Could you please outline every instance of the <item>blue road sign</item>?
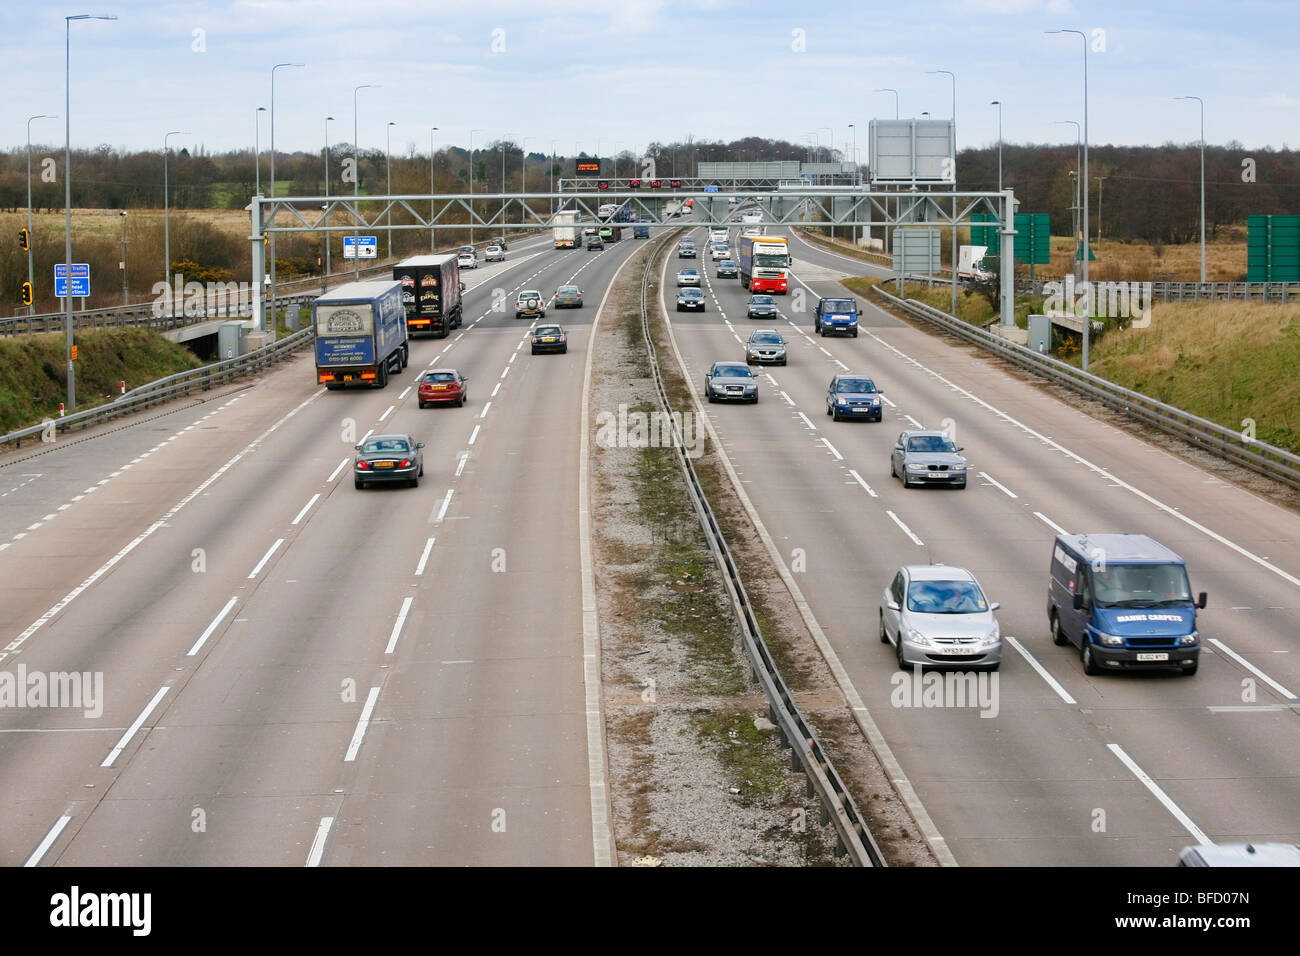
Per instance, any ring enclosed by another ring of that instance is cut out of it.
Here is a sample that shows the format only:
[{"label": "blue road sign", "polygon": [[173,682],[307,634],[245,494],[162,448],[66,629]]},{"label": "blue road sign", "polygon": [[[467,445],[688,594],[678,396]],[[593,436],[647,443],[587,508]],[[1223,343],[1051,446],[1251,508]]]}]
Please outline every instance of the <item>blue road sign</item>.
[{"label": "blue road sign", "polygon": [[706,185],[703,191],[706,193],[715,193],[719,192],[719,187],[716,185]]},{"label": "blue road sign", "polygon": [[360,236],[356,237],[344,236],[344,259],[367,258],[372,259],[377,258],[377,236]]},{"label": "blue road sign", "polygon": [[54,270],[55,290],[56,297],[88,297],[90,293],[90,268],[88,263],[71,263],[71,289],[69,293],[68,264],[55,264]]}]

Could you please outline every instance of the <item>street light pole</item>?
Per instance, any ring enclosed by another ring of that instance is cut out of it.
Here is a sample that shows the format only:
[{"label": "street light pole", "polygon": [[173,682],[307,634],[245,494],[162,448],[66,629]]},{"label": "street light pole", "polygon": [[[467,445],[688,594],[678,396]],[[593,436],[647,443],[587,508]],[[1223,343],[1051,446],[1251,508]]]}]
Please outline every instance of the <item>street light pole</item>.
[{"label": "street light pole", "polygon": [[1094,177],[1099,185],[1098,220],[1098,232],[1097,237],[1099,241],[1102,239],[1102,209],[1103,187],[1104,181],[1106,177]]},{"label": "street light pole", "polygon": [[[391,121],[386,124],[386,190],[388,195],[392,196],[391,177],[391,128],[397,124]],[[387,257],[391,259],[392,255],[391,244],[391,198],[388,202],[389,207],[386,213],[386,219],[388,226],[386,243],[387,247]]]},{"label": "street light pole", "polygon": [[27,255],[28,277],[28,283],[32,293],[32,304],[28,306],[28,315],[34,315],[36,307],[35,302],[35,296],[33,254],[30,241],[33,226],[32,215],[31,176],[31,140],[30,127],[32,120],[44,118],[58,118],[57,115],[41,114],[28,118],[27,123],[27,211],[28,244]]},{"label": "street light pole", "polygon": [[123,302],[124,306],[129,305],[129,289],[127,267],[127,242],[126,223],[127,211],[123,209],[120,213],[122,224],[122,236],[120,240],[122,251],[121,267],[123,283]]},{"label": "street light pole", "polygon": [[[328,213],[329,183],[329,122],[334,121],[334,117],[328,115],[325,119],[324,181],[324,194],[326,199],[325,208]],[[325,266],[322,286],[323,290],[327,290],[330,271],[331,255],[331,237],[328,227],[328,217],[325,223],[326,227],[325,234]]]},{"label": "street light pole", "polygon": [[873,90],[873,92],[890,92],[894,94],[895,102],[895,120],[899,119],[899,94],[897,90],[892,88],[878,88]]},{"label": "street light pole", "polygon": [[[853,163],[853,185],[856,190],[858,184],[859,171],[856,159],[857,155],[856,144],[856,125],[851,123],[847,126],[852,131],[852,154],[851,158]],[[854,216],[855,221],[852,228],[852,240],[854,249],[857,250],[857,215]]]},{"label": "street light pole", "polygon": [[1000,101],[992,101],[991,104],[998,107],[998,193],[1002,192],[1003,188],[1002,161],[1003,140],[1002,137],[1002,105]]},{"label": "street light pole", "polygon": [[469,170],[470,204],[469,209],[470,231],[470,245],[472,246],[474,242],[474,232],[473,221],[474,213],[473,200],[474,166],[473,162],[474,154],[473,138],[475,133],[483,131],[483,127],[470,130],[470,166]]},{"label": "street light pole", "polygon": [[[1200,279],[1201,283],[1206,283],[1206,213],[1205,190],[1205,168],[1204,153],[1205,149],[1204,126],[1204,103],[1202,98],[1197,96],[1180,96],[1174,98],[1180,100],[1196,100],[1200,107],[1200,158],[1201,162],[1200,181],[1200,203],[1201,209],[1200,228],[1201,258]],[[1100,207],[1099,209],[1099,232],[1100,228]]]},{"label": "street light pole", "polygon": [[[275,128],[274,124],[275,102],[275,70],[284,67],[305,67],[304,63],[283,63],[274,65],[271,72],[270,130],[270,147],[271,197],[277,195],[277,185],[275,175]],[[267,330],[274,340],[276,325],[274,320],[276,315],[275,297],[276,275],[275,233],[270,235],[270,283],[269,304],[272,321]]]},{"label": "street light pole", "polygon": [[436,153],[435,149],[434,134],[439,128],[435,126],[430,129],[430,142],[431,146],[430,165],[430,186],[431,204],[430,221],[431,243],[431,252],[436,253],[435,231],[432,224],[435,214],[435,209],[433,197],[435,190],[435,159]]},{"label": "street light pole", "polygon": [[267,108],[258,106],[255,112],[255,179],[256,183],[255,190],[255,195],[261,195],[260,178],[260,112],[267,112]]},{"label": "street light pole", "polygon": [[[353,217],[355,222],[359,215],[359,189],[360,167],[358,136],[357,108],[357,94],[361,88],[378,88],[378,84],[365,84],[354,87],[354,168],[353,172],[354,192],[354,204]],[[359,280],[359,262],[358,233],[354,228],[354,278]]]},{"label": "street light pole", "polygon": [[1075,260],[1071,272],[1077,275],[1080,257],[1080,246],[1079,221],[1081,214],[1079,199],[1079,175],[1081,151],[1081,127],[1078,121],[1067,120],[1065,121],[1053,121],[1058,124],[1070,124],[1076,126],[1076,169],[1074,173],[1075,183],[1075,192],[1072,198],[1075,221],[1073,227],[1076,246],[1074,256]]},{"label": "street light pole", "polygon": [[189,131],[169,131],[164,138],[164,211],[165,239],[164,243],[165,263],[164,275],[168,289],[168,295],[171,306],[170,312],[171,317],[175,318],[175,298],[172,294],[172,280],[169,238],[169,199],[168,166],[169,149],[167,141],[170,136],[187,134]]},{"label": "street light pole", "polygon": [[1084,92],[1083,146],[1081,174],[1083,247],[1081,255],[1084,294],[1087,298],[1088,308],[1082,327],[1082,342],[1081,365],[1083,371],[1088,371],[1091,319],[1094,306],[1089,277],[1090,232],[1089,221],[1088,148],[1088,98],[1087,57],[1088,45],[1087,36],[1081,31],[1069,29],[1045,31],[1050,34],[1072,33],[1079,36],[1083,42],[1083,70]]},{"label": "street light pole", "polygon": [[102,20],[116,20],[117,16],[99,15],[74,15],[65,17],[65,186],[65,265],[67,286],[64,300],[67,391],[66,411],[71,414],[75,409],[75,374],[72,356],[73,342],[73,327],[71,285],[72,245],[71,206],[70,129],[70,25],[73,20],[97,19]]}]

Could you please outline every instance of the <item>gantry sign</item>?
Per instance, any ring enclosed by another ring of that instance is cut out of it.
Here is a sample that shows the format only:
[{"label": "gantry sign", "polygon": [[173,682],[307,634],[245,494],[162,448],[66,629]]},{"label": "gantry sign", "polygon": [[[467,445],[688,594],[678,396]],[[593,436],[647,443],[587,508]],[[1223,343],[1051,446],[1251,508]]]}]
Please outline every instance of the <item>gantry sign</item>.
[{"label": "gantry sign", "polygon": [[[1001,263],[1014,263],[1013,190],[998,192],[958,191],[938,188],[883,191],[851,186],[833,187],[781,183],[773,190],[740,195],[741,204],[731,202],[738,193],[674,190],[668,193],[626,189],[494,194],[256,197],[250,202],[254,312],[261,324],[264,256],[257,253],[272,234],[319,233],[354,235],[384,231],[481,230],[485,235],[522,230],[544,231],[552,227],[552,210],[577,211],[579,223],[597,224],[599,207],[619,204],[615,224],[628,225],[634,220],[654,230],[700,226],[735,227],[737,214],[749,213],[750,224],[768,228],[800,226],[951,230],[953,263],[957,261],[957,227],[973,225],[976,212],[994,217],[977,224],[999,228]],[[1014,325],[1013,269],[1001,270],[1001,324]]]}]

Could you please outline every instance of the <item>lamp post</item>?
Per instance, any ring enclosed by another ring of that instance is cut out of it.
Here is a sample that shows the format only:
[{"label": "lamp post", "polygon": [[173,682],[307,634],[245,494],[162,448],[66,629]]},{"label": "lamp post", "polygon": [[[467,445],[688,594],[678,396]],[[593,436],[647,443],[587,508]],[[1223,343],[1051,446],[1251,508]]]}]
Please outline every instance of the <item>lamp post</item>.
[{"label": "lamp post", "polygon": [[436,252],[435,230],[432,225],[435,214],[434,202],[433,197],[435,190],[435,158],[436,154],[435,149],[434,134],[438,131],[439,127],[433,126],[430,131],[430,188],[431,202],[430,221],[431,243],[431,252]]},{"label": "lamp post", "polygon": [[1106,177],[1094,177],[1099,185],[1098,218],[1098,233],[1097,237],[1100,242],[1102,236],[1102,193],[1104,181]]},{"label": "lamp post", "polygon": [[57,115],[47,114],[41,114],[28,118],[27,123],[27,223],[29,241],[27,251],[28,283],[32,291],[32,303],[28,308],[28,315],[35,315],[35,302],[33,260],[33,253],[30,242],[33,224],[32,218],[31,177],[31,142],[30,125],[33,120],[44,118],[58,118]]},{"label": "lamp post", "polygon": [[[354,135],[353,139],[354,151],[354,168],[353,172],[354,192],[354,202],[353,217],[355,222],[359,215],[359,189],[360,167],[358,136],[357,105],[357,94],[361,88],[379,88],[378,84],[365,84],[354,87]],[[354,277],[359,279],[359,250],[357,242],[358,233],[354,228]]]},{"label": "lamp post", "polygon": [[1087,297],[1088,309],[1082,325],[1082,339],[1081,366],[1084,371],[1088,371],[1091,318],[1093,307],[1093,301],[1089,279],[1090,232],[1089,225],[1088,146],[1088,96],[1087,63],[1088,39],[1082,31],[1067,29],[1045,31],[1050,34],[1061,34],[1068,33],[1078,35],[1083,43],[1083,70],[1084,116],[1082,127],[1083,143],[1081,174],[1081,192],[1083,247],[1081,253],[1083,287]]},{"label": "lamp post", "polygon": [[[855,124],[849,123],[848,127],[852,131],[852,153],[851,157],[853,164],[853,185],[855,189],[858,185],[858,176],[859,172],[856,160],[857,153],[856,146],[856,129]],[[857,247],[857,216],[855,213],[852,229],[852,240],[855,251]]]},{"label": "lamp post", "polygon": [[521,177],[520,200],[520,210],[521,222],[523,220],[524,211],[528,208],[523,197],[526,192],[526,173],[527,157],[526,144],[529,137],[522,137],[520,146],[521,152]]},{"label": "lamp post", "polygon": [[[274,123],[275,101],[275,73],[277,69],[285,67],[305,67],[304,63],[282,63],[274,65],[271,72],[270,127],[270,149],[271,197],[277,195],[277,185],[275,175],[275,130]],[[267,330],[273,340],[275,334],[276,324],[274,320],[276,315],[275,299],[276,275],[275,236],[273,232],[270,237],[270,281],[269,306],[272,319]]]},{"label": "lamp post", "polygon": [[326,116],[325,121],[324,177],[324,193],[326,200],[323,208],[326,212],[325,249],[325,266],[322,287],[323,291],[327,289],[330,270],[331,254],[331,237],[328,228],[329,170],[329,122],[336,120],[331,116]]},{"label": "lamp post", "polygon": [[267,108],[258,106],[255,112],[255,195],[261,195],[260,178],[260,112],[267,112]]},{"label": "lamp post", "polygon": [[1002,106],[1001,101],[991,101],[991,105],[998,106],[998,192],[1002,192],[1002,152],[1003,148],[1002,131]]},{"label": "lamp post", "polygon": [[175,297],[171,294],[172,279],[169,240],[169,201],[168,166],[169,148],[166,140],[172,135],[181,135],[188,134],[188,131],[169,131],[164,138],[164,223],[165,229],[164,240],[165,269],[164,274],[168,289],[168,294],[171,305],[170,313],[173,318],[175,317]]},{"label": "lamp post", "polygon": [[470,130],[470,159],[469,176],[470,206],[469,210],[470,230],[470,245],[473,245],[474,228],[473,224],[474,210],[472,198],[473,197],[474,167],[473,163],[474,153],[473,138],[475,133],[483,131],[483,127]]},{"label": "lamp post", "polygon": [[552,198],[548,201],[549,211],[553,216],[555,210],[554,199],[554,171],[556,156],[556,151],[557,141],[553,139],[548,176],[548,190],[552,194]]},{"label": "lamp post", "polygon": [[873,90],[873,92],[889,92],[894,94],[895,102],[895,119],[899,119],[899,94],[897,90],[892,88],[878,88]]},{"label": "lamp post", "polygon": [[955,127],[955,89],[956,85],[954,72],[946,70],[932,70],[925,73],[930,74],[939,74],[948,75],[952,83],[952,120]]},{"label": "lamp post", "polygon": [[71,208],[70,127],[70,25],[73,20],[97,19],[102,20],[116,20],[117,16],[101,15],[73,15],[65,17],[65,172],[65,268],[69,287],[65,290],[68,294],[64,296],[67,393],[66,411],[71,414],[75,409],[75,375],[72,357],[73,333],[71,284],[72,245]]},{"label": "lamp post", "polygon": [[1072,273],[1077,274],[1079,259],[1080,242],[1079,229],[1080,208],[1079,199],[1079,166],[1081,154],[1081,127],[1078,121],[1070,120],[1063,121],[1053,121],[1057,124],[1070,124],[1076,126],[1076,169],[1074,173],[1075,192],[1072,198],[1073,202],[1072,210],[1075,218],[1073,232],[1076,244],[1075,253],[1075,261],[1072,267]]},{"label": "lamp post", "polygon": [[[1200,108],[1200,158],[1201,162],[1200,181],[1200,232],[1201,254],[1200,279],[1201,283],[1206,283],[1206,214],[1205,191],[1205,172],[1204,151],[1205,147],[1204,130],[1204,103],[1202,98],[1197,96],[1180,96],[1174,98],[1180,100],[1196,100]],[[1100,211],[1100,186],[1099,189],[1099,239],[1101,218]]]},{"label": "lamp post", "polygon": [[[388,195],[392,196],[391,177],[391,128],[397,124],[390,120],[386,125],[386,191]],[[386,254],[388,258],[392,258],[391,241],[391,198],[386,213],[386,219],[388,226],[386,243],[387,249]]]}]

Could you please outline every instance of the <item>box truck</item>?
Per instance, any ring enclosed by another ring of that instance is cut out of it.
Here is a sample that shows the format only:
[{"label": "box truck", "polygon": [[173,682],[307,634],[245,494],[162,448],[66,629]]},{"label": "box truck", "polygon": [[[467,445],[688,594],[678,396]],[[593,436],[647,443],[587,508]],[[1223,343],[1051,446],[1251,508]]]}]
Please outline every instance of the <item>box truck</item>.
[{"label": "box truck", "polygon": [[393,278],[402,284],[402,299],[406,314],[409,335],[427,334],[443,337],[462,324],[462,309],[458,257],[452,254],[414,256],[403,260],[394,266]]},{"label": "box truck", "polygon": [[408,363],[409,350],[406,315],[402,300],[402,284],[396,280],[370,280],[347,283],[317,298],[311,307],[315,332],[315,359],[319,383],[330,389],[359,385],[382,388],[386,386],[389,374],[399,373]]}]

